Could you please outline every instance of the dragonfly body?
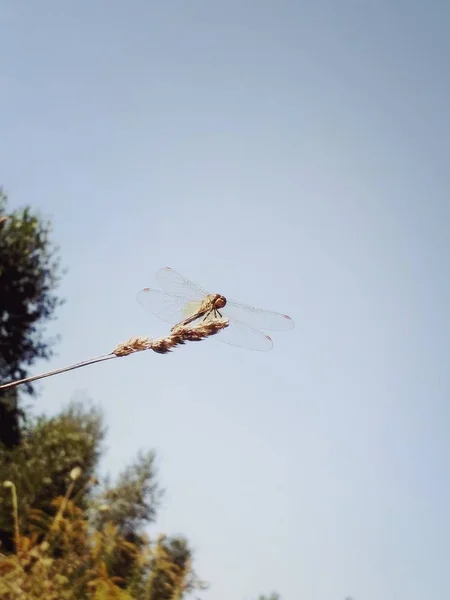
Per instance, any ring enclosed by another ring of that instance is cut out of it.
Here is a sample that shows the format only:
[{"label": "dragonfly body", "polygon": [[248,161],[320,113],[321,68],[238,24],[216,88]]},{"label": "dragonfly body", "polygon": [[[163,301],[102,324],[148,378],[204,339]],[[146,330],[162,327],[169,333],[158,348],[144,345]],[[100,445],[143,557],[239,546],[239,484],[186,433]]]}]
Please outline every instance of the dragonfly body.
[{"label": "dragonfly body", "polygon": [[271,338],[260,330],[264,329],[283,330],[292,329],[294,324],[291,318],[286,315],[253,307],[227,298],[220,294],[211,294],[197,284],[187,279],[169,267],[157,271],[157,278],[162,290],[145,288],[138,293],[137,300],[145,309],[163,320],[176,325],[187,325],[204,320],[219,318],[227,318],[229,326],[212,338],[225,343],[255,350],[271,350],[273,343]]},{"label": "dragonfly body", "polygon": [[214,318],[221,318],[222,314],[218,310],[226,306],[226,298],[219,294],[209,294],[205,299],[196,312],[190,316],[179,323],[179,325],[186,325],[191,323],[201,318],[206,318],[210,316]]}]

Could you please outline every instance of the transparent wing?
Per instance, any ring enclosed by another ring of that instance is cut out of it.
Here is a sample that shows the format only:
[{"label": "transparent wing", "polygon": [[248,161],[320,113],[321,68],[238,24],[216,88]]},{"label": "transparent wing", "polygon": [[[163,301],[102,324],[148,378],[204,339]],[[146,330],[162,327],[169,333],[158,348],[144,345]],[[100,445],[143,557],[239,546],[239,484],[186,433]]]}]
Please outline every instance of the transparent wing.
[{"label": "transparent wing", "polygon": [[158,283],[165,292],[170,295],[184,298],[187,300],[203,300],[208,293],[204,288],[184,277],[176,271],[169,267],[165,267],[157,271],[156,276]]},{"label": "transparent wing", "polygon": [[[273,346],[273,342],[271,338],[263,333],[247,326],[243,323],[230,320],[228,326],[217,334],[212,336],[211,339],[235,346],[257,351],[267,351],[271,350]],[[214,318],[211,314],[206,320],[214,319]]]},{"label": "transparent wing", "polygon": [[[294,328],[294,322],[289,316],[279,313],[258,308],[232,300],[228,300],[226,306],[223,310],[223,314],[233,320],[247,325],[251,328],[259,329],[278,330],[288,330]],[[157,272],[156,277],[161,287],[167,294],[188,300],[202,300],[209,292],[199,285],[188,279],[169,267],[165,267]]]},{"label": "transparent wing", "polygon": [[172,324],[176,324],[195,313],[201,305],[201,301],[192,301],[186,302],[185,298],[179,298],[171,296],[159,290],[149,288],[145,288],[137,294],[137,301],[144,309],[153,314],[162,320]]},{"label": "transparent wing", "polygon": [[277,330],[286,330],[293,329],[294,325],[294,321],[287,315],[257,308],[232,300],[227,300],[227,305],[220,311],[231,320],[235,320],[245,324],[252,328],[258,329]]}]

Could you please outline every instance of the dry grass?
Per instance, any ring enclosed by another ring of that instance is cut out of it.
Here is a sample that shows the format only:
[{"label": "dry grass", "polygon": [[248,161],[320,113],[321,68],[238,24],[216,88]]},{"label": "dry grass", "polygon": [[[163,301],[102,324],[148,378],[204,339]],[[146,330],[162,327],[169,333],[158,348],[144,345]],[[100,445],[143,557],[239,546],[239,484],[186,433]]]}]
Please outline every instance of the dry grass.
[{"label": "dry grass", "polygon": [[[169,600],[180,600],[186,593],[207,588],[206,584],[197,578],[189,556],[182,564],[168,551],[165,542],[166,536],[160,536],[152,543],[147,537],[142,545],[137,545],[127,540],[120,531],[117,525],[106,519],[100,528],[95,528],[90,518],[91,511],[81,509],[72,497],[73,485],[81,473],[81,468],[77,467],[70,472],[70,481],[65,494],[54,499],[52,503],[55,513],[54,517],[38,509],[27,508],[32,527],[27,535],[20,535],[18,525],[17,501],[14,482],[9,481],[3,482],[3,490],[11,490],[13,497],[13,518],[17,527],[15,535],[15,552],[7,555],[0,552],[0,599],[5,600],[139,600],[143,597],[151,599],[159,598],[159,588],[162,582],[167,592],[161,598]],[[114,574],[114,563],[117,558],[124,559],[135,565],[128,581]],[[104,512],[109,508],[106,504],[98,506],[93,502],[91,510]]]},{"label": "dry grass", "polygon": [[207,322],[194,326],[175,325],[172,329],[170,335],[158,339],[144,338],[132,338],[126,342],[120,344],[111,352],[116,356],[126,356],[132,353],[147,350],[152,350],[158,353],[165,354],[171,351],[178,346],[184,344],[189,341],[200,341],[218,333],[228,325],[226,318],[221,320],[215,320]]},{"label": "dry grass", "polygon": [[158,339],[154,339],[147,337],[134,337],[125,342],[118,344],[111,353],[97,357],[72,365],[19,380],[0,385],[0,390],[12,388],[24,384],[29,383],[44,378],[49,377],[100,362],[126,356],[136,352],[140,352],[146,350],[152,350],[160,354],[167,354],[178,346],[183,345],[187,342],[197,342],[211,336],[215,335],[228,326],[228,319],[214,319],[195,325],[190,325],[178,324],[173,327],[169,335]]}]

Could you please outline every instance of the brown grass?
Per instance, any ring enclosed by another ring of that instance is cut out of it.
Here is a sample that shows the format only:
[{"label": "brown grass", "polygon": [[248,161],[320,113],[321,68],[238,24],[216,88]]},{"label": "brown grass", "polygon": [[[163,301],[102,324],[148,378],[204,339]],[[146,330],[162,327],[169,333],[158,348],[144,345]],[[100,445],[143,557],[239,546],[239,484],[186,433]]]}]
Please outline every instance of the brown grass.
[{"label": "brown grass", "polygon": [[169,335],[161,338],[155,339],[147,337],[134,337],[125,342],[118,344],[110,354],[100,356],[72,365],[19,380],[0,385],[0,390],[11,388],[38,380],[44,378],[49,377],[103,361],[126,356],[136,352],[140,352],[146,350],[152,350],[160,354],[166,354],[179,346],[183,345],[187,342],[193,342],[200,341],[209,337],[215,335],[228,326],[228,319],[213,319],[213,320],[194,325],[188,325],[178,324],[173,327]]}]

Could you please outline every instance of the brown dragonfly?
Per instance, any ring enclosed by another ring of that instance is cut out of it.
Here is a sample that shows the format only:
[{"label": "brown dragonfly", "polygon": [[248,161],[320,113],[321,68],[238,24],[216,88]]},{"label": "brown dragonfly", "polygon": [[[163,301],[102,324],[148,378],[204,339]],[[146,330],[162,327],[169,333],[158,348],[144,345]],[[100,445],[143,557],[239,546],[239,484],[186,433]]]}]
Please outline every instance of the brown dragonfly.
[{"label": "brown dragonfly", "polygon": [[168,266],[159,270],[156,274],[156,278],[162,289],[145,288],[138,293],[137,300],[145,309],[162,320],[177,325],[195,324],[213,319],[224,318],[228,320],[229,326],[211,338],[221,342],[253,350],[268,351],[274,346],[271,337],[259,330],[288,330],[294,327],[294,321],[287,315],[271,311],[261,309],[229,299],[220,294],[211,294],[202,287],[186,278]]}]

